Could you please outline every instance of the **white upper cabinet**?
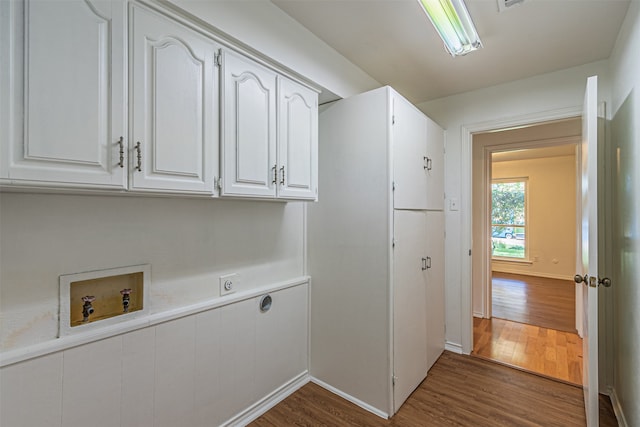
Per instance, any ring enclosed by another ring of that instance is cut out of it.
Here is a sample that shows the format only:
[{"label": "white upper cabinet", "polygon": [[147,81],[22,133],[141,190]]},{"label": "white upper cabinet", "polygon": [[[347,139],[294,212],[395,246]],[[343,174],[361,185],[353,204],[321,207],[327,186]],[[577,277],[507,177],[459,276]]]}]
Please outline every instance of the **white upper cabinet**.
[{"label": "white upper cabinet", "polygon": [[276,73],[243,56],[227,51],[222,52],[222,103],[223,107],[222,122],[222,184],[221,195],[276,197],[277,170],[276,145]]},{"label": "white upper cabinet", "polygon": [[247,58],[225,50],[222,57],[222,103],[223,107],[222,122],[222,196],[315,200],[317,196],[317,123],[318,116],[317,93]]},{"label": "white upper cabinet", "polygon": [[427,138],[427,118],[403,97],[395,95],[392,99],[393,106],[392,129],[394,188],[394,209],[427,209],[429,203],[427,199],[427,156],[426,152]]},{"label": "white upper cabinet", "polygon": [[427,194],[427,204],[426,209],[433,210],[444,210],[444,130],[430,118],[426,117],[427,132],[426,147],[425,172],[427,176],[427,184],[426,188]]},{"label": "white upper cabinet", "polygon": [[219,48],[216,43],[181,25],[133,4],[130,9],[131,32],[130,37],[131,84],[130,95],[132,114],[130,147],[131,159],[132,189],[139,190],[213,194],[214,190],[214,178],[217,174],[218,97],[217,70],[214,60]]},{"label": "white upper cabinet", "polygon": [[317,93],[295,82],[283,77],[279,77],[278,134],[278,170],[279,174],[278,183],[278,196],[282,198],[313,200],[317,198],[318,138],[318,116]]},{"label": "white upper cabinet", "polygon": [[66,1],[25,0],[25,1],[0,1],[0,50],[2,57],[0,65],[0,177],[3,183],[38,185],[73,186],[108,188],[125,188],[127,176],[126,123],[124,104],[125,100],[125,4],[121,1],[70,0]]}]

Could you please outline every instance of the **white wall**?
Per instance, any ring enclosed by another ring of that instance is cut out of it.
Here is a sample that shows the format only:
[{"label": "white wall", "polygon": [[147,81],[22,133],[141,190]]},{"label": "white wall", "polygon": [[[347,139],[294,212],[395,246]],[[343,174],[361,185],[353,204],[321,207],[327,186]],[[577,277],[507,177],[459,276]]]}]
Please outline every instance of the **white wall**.
[{"label": "white wall", "polygon": [[[264,0],[168,0],[172,3],[270,58],[291,69],[340,97],[348,97],[381,86],[379,83],[322,41],[272,3]],[[321,95],[321,102],[328,100]]]},{"label": "white wall", "polygon": [[467,252],[471,247],[471,238],[469,234],[462,235],[461,228],[470,233],[471,200],[462,200],[464,187],[471,194],[469,183],[462,184],[462,179],[467,176],[471,164],[469,147],[463,147],[463,128],[470,128],[495,125],[496,129],[506,122],[527,122],[538,116],[542,117],[553,111],[579,108],[582,104],[587,76],[600,75],[599,91],[603,100],[607,101],[610,92],[608,84],[608,64],[606,60],[581,66],[432,101],[417,106],[445,129],[445,195],[448,200],[455,198],[460,201],[460,211],[446,211],[445,269],[447,342],[449,347],[467,351],[471,350],[471,322],[470,265]]},{"label": "white wall", "polygon": [[640,426],[640,370],[638,366],[640,359],[640,282],[640,196],[640,173],[637,168],[640,161],[640,54],[640,2],[632,1],[611,58],[612,81],[611,126],[614,185],[612,209],[613,223],[613,285],[611,289],[614,293],[614,387],[615,395],[614,404],[619,403],[628,426]]},{"label": "white wall", "polygon": [[58,326],[58,285],[59,275],[122,266],[151,263],[152,272],[150,311],[155,313],[219,296],[218,276],[237,271],[241,276],[238,292],[304,275],[303,256],[304,223],[302,203],[286,203],[168,198],[19,194],[2,193],[0,197],[0,308],[2,319],[0,346],[4,351],[55,339]]}]

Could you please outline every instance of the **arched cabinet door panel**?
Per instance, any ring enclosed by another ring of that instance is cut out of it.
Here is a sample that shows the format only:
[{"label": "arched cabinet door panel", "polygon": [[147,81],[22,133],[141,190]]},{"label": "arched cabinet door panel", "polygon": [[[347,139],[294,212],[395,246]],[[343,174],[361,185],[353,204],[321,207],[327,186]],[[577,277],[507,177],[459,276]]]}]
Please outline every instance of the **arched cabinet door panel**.
[{"label": "arched cabinet door panel", "polygon": [[313,200],[317,198],[317,187],[318,117],[317,94],[311,90],[295,82],[284,77],[279,77],[278,81],[279,89],[279,104],[278,116],[279,120],[278,147],[279,170],[278,191],[278,196],[284,198]]},{"label": "arched cabinet door panel", "polygon": [[187,193],[214,193],[214,178],[217,174],[217,90],[217,68],[214,61],[219,47],[212,41],[179,24],[133,4],[130,9],[131,34],[130,49],[132,75],[131,100],[132,110],[131,137],[130,144],[132,189],[146,191],[173,191]]},{"label": "arched cabinet door panel", "polygon": [[276,73],[246,58],[229,51],[222,51],[222,103],[223,107],[222,130],[222,186],[221,195],[274,198],[276,194],[277,171],[276,144]]},{"label": "arched cabinet door panel", "polygon": [[125,58],[125,23],[126,7],[123,1],[72,0],[63,2],[35,0],[1,2],[0,25],[1,30],[0,46],[3,56],[0,84],[3,95],[0,101],[1,118],[0,127],[0,177],[6,183],[51,186],[125,188],[127,184],[127,168],[125,94],[126,63]]}]

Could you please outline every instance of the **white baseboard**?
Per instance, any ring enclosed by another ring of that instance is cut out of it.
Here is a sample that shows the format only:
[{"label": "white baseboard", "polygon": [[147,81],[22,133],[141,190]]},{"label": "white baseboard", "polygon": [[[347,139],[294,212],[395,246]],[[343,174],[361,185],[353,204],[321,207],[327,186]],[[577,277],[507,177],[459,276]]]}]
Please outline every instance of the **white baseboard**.
[{"label": "white baseboard", "polygon": [[309,382],[310,378],[307,371],[305,371],[258,402],[222,424],[222,426],[245,426],[258,418],[290,395]]},{"label": "white baseboard", "polygon": [[615,388],[610,388],[609,393],[612,405],[619,427],[630,427],[626,421],[621,404],[618,398],[616,393]]},{"label": "white baseboard", "polygon": [[485,318],[485,316],[483,312],[478,312],[474,311],[473,313],[473,317],[480,318]]},{"label": "white baseboard", "polygon": [[334,387],[314,377],[310,377],[310,381],[331,392],[341,397],[374,414],[382,418],[387,419],[389,418],[389,415],[385,412],[378,409]]},{"label": "white baseboard", "polygon": [[463,354],[462,348],[461,344],[453,343],[449,342],[445,342],[445,350],[450,351],[454,353],[461,354]]}]

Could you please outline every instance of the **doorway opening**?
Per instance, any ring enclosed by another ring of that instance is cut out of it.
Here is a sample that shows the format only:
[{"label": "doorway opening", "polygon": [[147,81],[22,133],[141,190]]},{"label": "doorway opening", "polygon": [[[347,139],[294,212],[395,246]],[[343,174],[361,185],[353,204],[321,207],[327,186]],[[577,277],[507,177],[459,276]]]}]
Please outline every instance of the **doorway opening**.
[{"label": "doorway opening", "polygon": [[581,316],[576,311],[576,287],[572,280],[576,266],[578,218],[578,150],[581,134],[581,118],[572,118],[511,129],[503,129],[472,134],[473,166],[473,208],[472,229],[474,258],[472,267],[473,299],[473,355],[478,356],[574,384],[582,384],[582,341],[575,329]]}]

